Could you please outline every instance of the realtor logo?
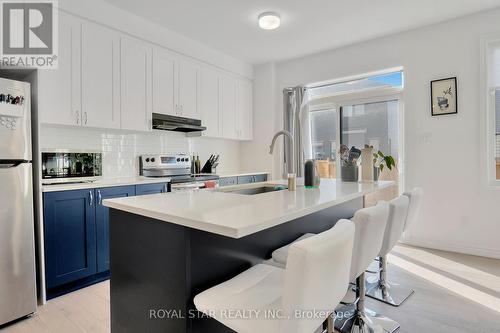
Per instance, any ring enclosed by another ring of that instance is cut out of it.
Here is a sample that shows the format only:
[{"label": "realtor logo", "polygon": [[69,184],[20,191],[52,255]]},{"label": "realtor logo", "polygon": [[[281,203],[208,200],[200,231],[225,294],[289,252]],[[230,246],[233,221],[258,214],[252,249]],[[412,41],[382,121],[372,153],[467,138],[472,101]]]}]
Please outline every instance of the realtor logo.
[{"label": "realtor logo", "polygon": [[57,17],[56,4],[50,0],[33,0],[26,2],[1,0],[2,56],[0,65],[7,67],[25,67],[48,68],[55,68],[57,57],[55,53],[57,49],[56,45],[57,29]]}]

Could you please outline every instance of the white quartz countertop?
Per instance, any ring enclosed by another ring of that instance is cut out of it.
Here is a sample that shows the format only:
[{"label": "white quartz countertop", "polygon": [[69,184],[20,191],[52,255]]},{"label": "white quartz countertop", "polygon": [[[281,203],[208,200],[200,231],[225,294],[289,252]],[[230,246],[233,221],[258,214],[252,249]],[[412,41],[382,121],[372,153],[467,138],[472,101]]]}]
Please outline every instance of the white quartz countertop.
[{"label": "white quartz countertop", "polygon": [[[394,185],[392,181],[381,181],[374,183],[354,183],[342,182],[330,179],[322,179],[319,188],[306,188],[302,186],[298,186],[296,191],[285,190],[253,195],[246,195],[223,192],[215,190],[205,190],[186,192],[177,192],[103,200],[103,204],[108,207],[179,225],[234,238],[240,238],[304,216],[363,196],[369,193]],[[264,184],[283,184],[282,180],[270,182],[236,186],[243,188],[262,186]]]},{"label": "white quartz countertop", "polygon": [[266,175],[270,174],[267,172],[223,172],[221,173],[217,173],[218,176],[222,178],[235,177],[246,176],[261,175],[265,174]]},{"label": "white quartz countertop", "polygon": [[[85,189],[98,188],[133,185],[148,184],[168,182],[169,178],[168,177],[162,178],[151,178],[140,176],[137,177],[104,179],[93,182],[83,183],[62,184],[42,185],[42,192],[50,192]],[[216,174],[221,178],[244,176],[265,174],[269,174],[266,172],[225,172]]]},{"label": "white quartz countertop", "polygon": [[163,177],[155,178],[151,178],[140,176],[136,177],[126,178],[104,179],[92,182],[81,183],[63,184],[65,183],[58,184],[46,185],[42,185],[42,192],[50,192],[72,190],[99,188],[121,186],[147,184],[159,183],[168,182],[170,178],[161,178]]}]

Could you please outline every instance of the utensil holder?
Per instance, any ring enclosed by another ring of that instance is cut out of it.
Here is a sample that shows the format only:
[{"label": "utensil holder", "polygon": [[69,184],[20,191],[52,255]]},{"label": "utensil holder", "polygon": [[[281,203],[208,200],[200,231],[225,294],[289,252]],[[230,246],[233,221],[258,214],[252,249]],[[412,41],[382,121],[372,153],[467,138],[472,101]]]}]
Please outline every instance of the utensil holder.
[{"label": "utensil holder", "polygon": [[342,165],[341,168],[341,180],[347,182],[357,182],[358,178],[359,170],[357,165]]}]

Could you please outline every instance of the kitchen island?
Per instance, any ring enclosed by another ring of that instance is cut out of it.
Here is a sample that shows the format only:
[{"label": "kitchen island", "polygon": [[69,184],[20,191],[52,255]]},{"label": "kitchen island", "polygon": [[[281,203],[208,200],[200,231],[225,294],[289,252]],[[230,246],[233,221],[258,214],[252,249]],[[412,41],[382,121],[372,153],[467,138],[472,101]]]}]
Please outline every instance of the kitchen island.
[{"label": "kitchen island", "polygon": [[111,312],[111,332],[233,332],[221,324],[196,312],[192,301],[195,295],[269,258],[273,250],[290,242],[307,232],[317,233],[329,229],[341,218],[350,218],[356,210],[363,208],[363,196],[394,184],[391,182],[365,183],[347,183],[329,179],[323,179],[319,188],[308,189],[298,185],[297,191],[282,190],[252,195],[238,194],[234,190],[251,187],[255,188],[278,182],[270,182],[213,190],[161,194],[104,200],[104,205],[110,208]]}]

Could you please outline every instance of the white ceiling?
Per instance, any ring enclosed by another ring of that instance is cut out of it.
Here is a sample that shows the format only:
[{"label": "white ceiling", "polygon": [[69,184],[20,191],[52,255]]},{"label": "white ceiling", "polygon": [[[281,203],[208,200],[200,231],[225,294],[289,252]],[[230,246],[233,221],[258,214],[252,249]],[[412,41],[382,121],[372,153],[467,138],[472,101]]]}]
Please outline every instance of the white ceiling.
[{"label": "white ceiling", "polygon": [[[289,59],[370,39],[450,19],[494,7],[500,6],[500,0],[267,0],[104,0],[114,5],[162,25],[167,28],[252,64]],[[265,31],[258,28],[257,17],[263,11],[276,11],[282,16],[282,26],[275,31]]]}]

